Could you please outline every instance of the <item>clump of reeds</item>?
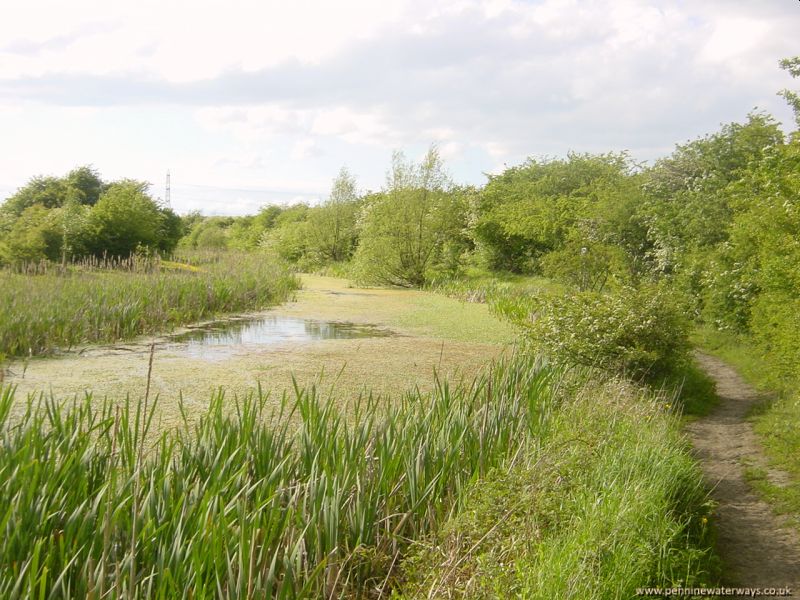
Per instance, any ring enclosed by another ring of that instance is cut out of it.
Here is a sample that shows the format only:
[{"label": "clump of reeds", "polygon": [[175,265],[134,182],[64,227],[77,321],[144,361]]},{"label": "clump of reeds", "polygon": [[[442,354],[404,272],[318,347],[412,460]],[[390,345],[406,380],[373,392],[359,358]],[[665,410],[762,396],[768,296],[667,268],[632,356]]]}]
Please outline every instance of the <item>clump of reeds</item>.
[{"label": "clump of reeds", "polygon": [[20,272],[0,271],[0,353],[13,357],[47,354],[56,349],[68,349],[78,344],[115,341],[167,330],[177,325],[209,318],[217,313],[258,309],[285,300],[299,284],[296,278],[283,266],[263,255],[223,253],[214,261],[204,256],[204,267],[179,268],[180,263],[163,263],[158,257],[88,258],[64,268],[57,265],[30,265]]},{"label": "clump of reeds", "polygon": [[1,597],[164,598],[338,597],[343,594],[388,595],[403,552],[413,540],[430,533],[459,508],[465,490],[491,470],[506,465],[539,441],[557,405],[559,373],[530,359],[517,356],[470,383],[452,386],[441,380],[432,393],[409,392],[400,403],[386,403],[367,395],[344,413],[332,399],[320,399],[315,389],[299,389],[276,404],[264,392],[231,402],[220,393],[212,399],[207,415],[177,430],[162,433],[154,447],[141,451],[154,412],[142,403],[126,402],[120,407],[86,397],[65,406],[45,397],[29,398],[25,409],[11,416],[15,391],[5,387],[0,398],[0,593]]}]

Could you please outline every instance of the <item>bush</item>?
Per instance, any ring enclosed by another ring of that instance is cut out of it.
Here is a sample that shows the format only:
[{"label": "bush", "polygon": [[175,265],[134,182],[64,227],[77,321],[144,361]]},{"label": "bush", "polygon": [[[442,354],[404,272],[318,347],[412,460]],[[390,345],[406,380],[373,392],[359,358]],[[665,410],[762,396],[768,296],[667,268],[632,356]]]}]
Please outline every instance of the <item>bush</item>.
[{"label": "bush", "polygon": [[673,373],[688,362],[690,345],[688,337],[689,323],[682,308],[672,294],[659,286],[643,286],[639,288],[624,288],[614,294],[602,294],[594,292],[570,292],[562,295],[505,297],[495,302],[494,307],[496,311],[524,327],[531,342],[557,362],[594,366],[611,369],[633,377],[653,380]]},{"label": "bush", "polygon": [[798,371],[798,364],[800,364],[800,298],[778,292],[762,293],[753,308],[752,327],[753,335],[761,350],[769,358],[768,379],[770,384],[778,389],[790,389],[793,385],[797,387]]},{"label": "bush", "polygon": [[623,249],[614,245],[598,243],[588,243],[582,244],[571,243],[558,250],[546,254],[541,260],[541,269],[545,276],[568,284],[576,287],[582,291],[603,291],[609,283],[617,283],[628,278],[628,272],[627,258]]},{"label": "bush", "polygon": [[437,150],[433,146],[419,165],[407,162],[401,153],[394,153],[392,169],[385,190],[366,198],[360,220],[360,241],[354,257],[355,273],[359,281],[364,283],[410,287],[421,287],[437,276],[452,274],[458,269],[462,254],[467,245],[464,234],[466,226],[466,199],[471,191],[455,189],[447,176]]}]

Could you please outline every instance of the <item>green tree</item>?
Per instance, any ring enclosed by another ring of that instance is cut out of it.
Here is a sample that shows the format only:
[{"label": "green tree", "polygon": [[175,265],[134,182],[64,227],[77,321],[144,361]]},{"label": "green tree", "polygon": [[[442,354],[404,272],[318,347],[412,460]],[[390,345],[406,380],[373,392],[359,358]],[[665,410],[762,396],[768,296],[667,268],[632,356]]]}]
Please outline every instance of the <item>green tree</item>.
[{"label": "green tree", "polygon": [[89,216],[89,227],[91,232],[90,251],[98,255],[105,254],[116,256],[128,256],[140,247],[156,250],[162,241],[165,216],[156,203],[147,193],[148,184],[133,180],[123,180],[111,184],[91,210]]},{"label": "green tree", "polygon": [[[794,111],[795,119],[798,127],[800,127],[800,94],[794,90],[785,89],[779,92]],[[794,78],[800,77],[800,56],[793,57],[781,60],[779,64],[781,68],[785,70]]]},{"label": "green tree", "polygon": [[307,219],[310,208],[304,204],[297,204],[283,209],[275,219],[273,227],[264,232],[259,243],[259,247],[276,254],[285,260],[293,262],[301,261],[306,255],[308,248],[308,238]]},{"label": "green tree", "polygon": [[38,176],[33,178],[26,184],[5,201],[2,207],[2,212],[13,218],[20,216],[25,209],[38,204],[46,209],[60,207],[66,198],[68,188],[63,179],[50,176]]},{"label": "green tree", "polygon": [[615,206],[626,194],[630,195],[631,187],[628,183],[633,166],[626,154],[611,154],[602,155],[569,154],[566,160],[541,160],[529,159],[521,165],[507,169],[501,175],[491,176],[481,194],[474,221],[474,234],[477,247],[489,267],[520,272],[536,272],[539,268],[539,260],[548,253],[559,249],[571,238],[586,237],[580,248],[609,234],[609,227],[599,225],[612,222],[598,208],[602,206]]},{"label": "green tree", "polygon": [[0,243],[0,256],[5,263],[12,263],[36,262],[45,259],[58,260],[61,254],[62,236],[60,225],[53,212],[38,204],[34,204],[22,211],[21,215],[15,221],[11,229],[2,239]]},{"label": "green tree", "polygon": [[212,221],[205,226],[197,229],[197,234],[195,238],[195,248],[220,250],[228,248],[228,242],[227,229],[217,221]]},{"label": "green tree", "polygon": [[753,165],[730,189],[731,201],[736,210],[729,242],[719,248],[721,268],[710,272],[707,295],[721,300],[707,303],[707,311],[720,321],[731,322],[730,315],[734,316],[739,329],[752,332],[769,355],[775,369],[789,379],[796,377],[800,354],[800,213],[800,139],[796,138],[789,143],[774,149],[762,161]]},{"label": "green tree", "polygon": [[647,198],[639,212],[646,222],[651,246],[651,263],[657,272],[669,274],[688,268],[698,255],[727,240],[734,213],[729,201],[728,186],[739,180],[751,164],[758,163],[769,151],[783,144],[783,135],[778,124],[771,116],[761,113],[750,113],[746,124],[734,123],[726,125],[718,132],[678,146],[671,156],[660,160],[647,172],[644,187]]},{"label": "green tree", "polygon": [[344,166],[333,182],[329,198],[324,204],[309,211],[308,220],[309,249],[324,261],[341,261],[349,259],[353,254],[357,241],[356,224],[359,207],[356,181]]},{"label": "green tree", "polygon": [[419,165],[408,162],[400,152],[395,152],[385,188],[381,193],[367,197],[362,214],[360,242],[355,255],[356,266],[360,277],[364,281],[403,286],[422,286],[429,280],[436,265],[435,259],[449,241],[462,236],[465,217],[464,205],[444,170],[438,150],[433,145]]},{"label": "green tree", "polygon": [[176,247],[181,239],[185,234],[186,229],[180,216],[175,213],[172,209],[164,207],[159,207],[162,217],[159,240],[157,246],[160,253],[165,254],[170,254]]},{"label": "green tree", "polygon": [[61,228],[61,256],[62,264],[74,258],[87,254],[87,245],[90,244],[88,223],[89,207],[80,203],[74,196],[68,198],[58,212]]},{"label": "green tree", "polygon": [[83,166],[72,170],[68,174],[64,179],[66,187],[79,193],[79,203],[92,206],[97,203],[106,185],[100,177],[98,172],[90,166]]}]

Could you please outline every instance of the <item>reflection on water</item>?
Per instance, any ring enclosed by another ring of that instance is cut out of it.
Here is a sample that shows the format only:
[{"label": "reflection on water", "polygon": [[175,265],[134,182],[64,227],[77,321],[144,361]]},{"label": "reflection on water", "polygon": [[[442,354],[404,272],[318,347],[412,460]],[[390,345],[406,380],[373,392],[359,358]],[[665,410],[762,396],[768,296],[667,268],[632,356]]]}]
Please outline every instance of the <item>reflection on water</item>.
[{"label": "reflection on water", "polygon": [[293,317],[277,316],[265,316],[253,319],[240,319],[215,322],[170,337],[170,342],[181,344],[190,356],[210,358],[209,354],[219,355],[219,350],[228,355],[239,346],[266,346],[289,342],[300,342],[331,339],[349,339],[392,336],[393,332],[373,325],[326,321],[318,321]]}]

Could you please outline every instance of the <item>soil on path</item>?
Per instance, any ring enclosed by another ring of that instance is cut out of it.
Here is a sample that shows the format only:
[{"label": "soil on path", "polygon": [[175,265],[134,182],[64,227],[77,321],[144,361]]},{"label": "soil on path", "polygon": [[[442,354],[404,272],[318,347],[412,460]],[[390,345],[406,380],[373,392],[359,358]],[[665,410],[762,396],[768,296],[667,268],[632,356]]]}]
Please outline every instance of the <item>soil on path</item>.
[{"label": "soil on path", "polygon": [[729,366],[715,357],[699,354],[698,359],[705,372],[716,381],[720,403],[710,415],[688,425],[687,429],[718,507],[716,511],[717,548],[724,564],[723,584],[733,586],[762,587],[790,587],[795,597],[800,597],[800,536],[771,511],[770,507],[751,490],[744,477],[745,463],[766,468],[772,481],[780,482],[786,475],[769,468],[757,438],[747,417],[753,405],[759,401],[759,394],[750,386]]}]

